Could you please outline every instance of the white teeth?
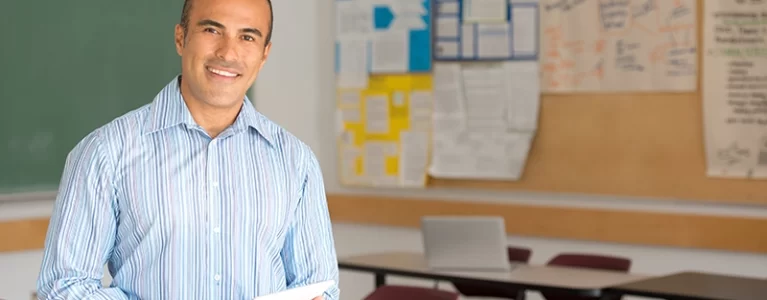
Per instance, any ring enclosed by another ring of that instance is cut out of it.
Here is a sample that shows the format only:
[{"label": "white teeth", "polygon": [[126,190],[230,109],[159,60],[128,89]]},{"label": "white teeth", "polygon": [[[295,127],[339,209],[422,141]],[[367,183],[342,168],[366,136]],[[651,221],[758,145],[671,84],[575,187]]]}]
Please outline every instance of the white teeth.
[{"label": "white teeth", "polygon": [[233,77],[237,76],[237,74],[224,71],[211,68],[208,68],[208,70],[216,74],[223,76],[229,77]]}]

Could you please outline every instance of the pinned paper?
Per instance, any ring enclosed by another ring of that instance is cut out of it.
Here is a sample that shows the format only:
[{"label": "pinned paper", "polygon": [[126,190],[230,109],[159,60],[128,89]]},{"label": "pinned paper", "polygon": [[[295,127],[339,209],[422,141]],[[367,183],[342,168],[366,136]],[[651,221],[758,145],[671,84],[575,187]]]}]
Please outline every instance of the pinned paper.
[{"label": "pinned paper", "polygon": [[508,9],[508,0],[463,0],[463,23],[471,23],[506,22]]}]

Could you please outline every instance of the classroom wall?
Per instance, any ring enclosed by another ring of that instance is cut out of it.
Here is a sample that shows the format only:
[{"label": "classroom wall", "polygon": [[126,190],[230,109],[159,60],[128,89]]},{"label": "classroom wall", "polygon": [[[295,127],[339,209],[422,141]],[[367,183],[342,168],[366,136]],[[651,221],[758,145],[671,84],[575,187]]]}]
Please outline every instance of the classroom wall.
[{"label": "classroom wall", "polygon": [[[450,190],[406,191],[353,189],[341,188],[336,179],[335,148],[333,131],[335,119],[334,112],[333,51],[332,35],[334,21],[332,1],[295,0],[291,1],[274,1],[275,17],[274,48],[263,72],[257,82],[254,100],[258,109],[305,141],[315,152],[321,163],[329,193],[355,193],[382,194],[483,202],[515,203],[570,207],[589,207],[736,216],[767,217],[767,208],[679,201],[657,201],[650,199],[626,199],[601,196],[494,192],[474,190]],[[534,248],[532,263],[543,263],[556,253],[562,251],[583,251],[622,255],[634,260],[632,271],[649,274],[660,274],[683,270],[701,270],[720,273],[767,277],[767,255],[616,244],[511,236],[510,243]],[[413,229],[335,223],[334,229],[339,256],[389,250],[421,250],[419,231]],[[29,292],[33,290],[42,252],[34,251],[0,254],[0,297],[11,300],[28,299]],[[0,203],[0,221],[34,217],[48,217],[52,204],[50,199],[25,203]],[[349,272],[341,272],[342,299],[359,299],[373,288],[373,276]],[[392,281],[431,286],[431,282],[397,280]],[[540,300],[532,294],[530,300]]]},{"label": "classroom wall", "polygon": [[[255,103],[260,111],[292,132],[309,144],[318,156],[325,175],[328,193],[371,194],[382,194],[414,198],[421,197],[468,201],[573,207],[606,208],[621,210],[671,212],[713,215],[767,217],[767,207],[707,203],[698,201],[638,199],[602,196],[531,193],[449,189],[409,190],[353,189],[341,187],[337,179],[335,132],[335,97],[333,71],[333,49],[334,12],[331,1],[298,0],[294,1],[275,2],[275,54],[269,60],[255,88]],[[685,270],[698,270],[728,274],[767,277],[767,255],[705,250],[657,247],[523,237],[510,237],[510,242],[534,248],[533,263],[543,263],[557,253],[563,251],[584,251],[627,256],[634,261],[632,271],[650,274],[661,274]],[[361,225],[336,224],[337,246],[340,255],[387,250],[421,250],[420,235],[416,229],[382,227]],[[358,299],[372,287],[372,277],[345,272],[343,277],[345,289],[344,299]],[[291,15],[302,21],[300,25],[292,24],[287,19]],[[308,12],[317,9],[317,14]]]}]

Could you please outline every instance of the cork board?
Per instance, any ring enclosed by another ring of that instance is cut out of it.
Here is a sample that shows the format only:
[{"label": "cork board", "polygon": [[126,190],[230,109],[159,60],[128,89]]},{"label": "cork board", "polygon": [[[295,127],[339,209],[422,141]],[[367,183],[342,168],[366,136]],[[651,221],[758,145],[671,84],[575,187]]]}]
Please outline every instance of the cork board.
[{"label": "cork board", "polygon": [[[429,187],[440,187],[589,194],[732,203],[767,204],[767,181],[739,179],[706,178],[703,134],[702,103],[700,92],[686,93],[643,93],[631,94],[615,93],[543,94],[541,100],[539,130],[530,152],[521,181],[489,181],[440,179],[430,178]],[[698,1],[698,48],[702,49],[702,33],[704,1]],[[698,88],[703,70],[701,56],[699,55]]]}]

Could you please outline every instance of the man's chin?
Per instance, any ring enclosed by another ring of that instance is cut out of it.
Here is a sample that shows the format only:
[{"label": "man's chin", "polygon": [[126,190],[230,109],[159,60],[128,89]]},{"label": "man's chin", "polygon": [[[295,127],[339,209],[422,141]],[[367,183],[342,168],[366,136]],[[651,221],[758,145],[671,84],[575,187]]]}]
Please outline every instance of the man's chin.
[{"label": "man's chin", "polygon": [[245,95],[240,93],[232,92],[231,89],[227,89],[227,91],[210,91],[205,102],[210,106],[223,109],[227,108],[231,108],[241,104],[244,99],[239,95]]}]

